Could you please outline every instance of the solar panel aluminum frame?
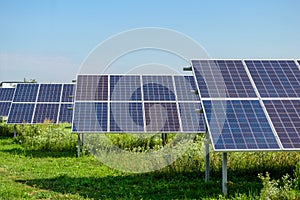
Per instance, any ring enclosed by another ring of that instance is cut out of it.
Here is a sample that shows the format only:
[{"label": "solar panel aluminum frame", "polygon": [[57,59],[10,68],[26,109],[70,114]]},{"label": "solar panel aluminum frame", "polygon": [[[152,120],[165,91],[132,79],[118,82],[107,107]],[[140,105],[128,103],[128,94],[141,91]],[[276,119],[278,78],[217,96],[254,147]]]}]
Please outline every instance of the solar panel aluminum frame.
[{"label": "solar panel aluminum frame", "polygon": [[[142,103],[143,110],[144,130],[142,133],[155,133],[162,132],[167,133],[168,131],[147,131],[146,123],[146,119],[145,104],[148,103],[175,103],[176,105],[177,114],[179,126],[180,131],[169,131],[170,134],[171,133],[199,133],[199,131],[195,132],[189,131],[182,131],[182,121],[180,112],[179,103],[184,102],[186,103],[191,102],[195,103],[200,101],[179,101],[177,95],[177,90],[174,78],[175,76],[179,76],[183,77],[185,76],[194,77],[190,75],[172,74],[173,75],[158,74],[148,74],[144,75],[132,74],[103,74],[99,75],[95,74],[77,74],[77,80],[80,75],[95,76],[108,76],[108,101],[94,101],[86,100],[88,101],[82,100],[74,100],[74,110],[76,110],[76,102],[93,102],[95,103],[99,102],[103,102],[101,103],[107,102],[109,106],[108,105],[107,118],[109,119],[107,125],[107,131],[74,131],[74,126],[75,112],[73,112],[72,125],[72,131],[78,133],[121,133],[119,132],[111,132],[110,127],[110,120],[111,110],[110,112],[111,107],[111,103],[123,102],[124,103]],[[111,100],[111,93],[110,88],[111,90],[110,83],[111,85],[110,77],[113,76],[139,76],[140,78],[140,84],[142,97],[141,101],[131,101],[115,100]],[[148,76],[159,76],[163,77],[167,76],[172,78],[172,82],[173,90],[175,96],[175,100],[169,101],[154,101],[146,100],[144,99],[143,82],[143,77],[147,77]],[[77,94],[77,90],[76,88],[74,95],[76,98]],[[133,131],[129,133],[141,133],[140,131],[138,132],[133,132]]]},{"label": "solar panel aluminum frame", "polygon": [[[275,137],[278,144],[280,148],[278,149],[227,149],[216,149],[212,139],[213,137],[210,130],[209,122],[207,118],[208,117],[204,117],[205,119],[206,125],[209,135],[213,148],[214,151],[219,152],[246,152],[267,151],[278,151],[282,150],[282,145],[279,139],[274,127],[272,123],[270,123],[271,120],[267,113],[266,109],[260,97],[261,96],[256,96],[258,97],[256,98],[244,98],[246,97],[240,98],[232,98],[228,97],[216,98],[204,98],[201,96],[201,92],[199,88],[192,61],[195,60],[203,60],[205,61],[210,59],[192,59],[191,58],[190,65],[192,66],[192,70],[198,91],[200,91],[198,93],[203,110],[203,112],[204,116],[207,116],[204,106],[203,101],[206,100],[259,100],[267,119]],[[247,75],[250,80],[252,87],[253,87],[256,94],[257,95],[260,95],[259,94],[255,84],[249,71],[244,61],[245,60],[233,59],[211,59],[212,60],[218,60],[220,61],[224,60],[231,61],[242,61],[244,67],[246,71]]]}]

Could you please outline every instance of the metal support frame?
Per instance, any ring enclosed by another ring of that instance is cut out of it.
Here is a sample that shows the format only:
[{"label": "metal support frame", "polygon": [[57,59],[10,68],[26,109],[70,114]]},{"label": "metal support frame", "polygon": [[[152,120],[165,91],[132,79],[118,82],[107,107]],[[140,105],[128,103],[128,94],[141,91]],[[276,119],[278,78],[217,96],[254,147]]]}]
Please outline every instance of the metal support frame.
[{"label": "metal support frame", "polygon": [[80,157],[81,149],[81,144],[80,137],[80,133],[76,134],[78,135],[78,142],[77,140],[78,144],[78,151],[77,154],[78,152],[78,157]]},{"label": "metal support frame", "polygon": [[162,146],[165,146],[167,143],[167,133],[162,133]]},{"label": "metal support frame", "polygon": [[208,130],[206,127],[206,131],[205,146],[205,155],[206,153],[205,158],[205,182],[208,182],[210,178],[210,157],[209,142],[209,135]]},{"label": "metal support frame", "polygon": [[16,123],[14,126],[14,139],[17,135],[16,125]]},{"label": "metal support frame", "polygon": [[222,191],[225,196],[227,196],[228,192],[227,183],[227,154],[228,153],[224,152],[222,154]]}]

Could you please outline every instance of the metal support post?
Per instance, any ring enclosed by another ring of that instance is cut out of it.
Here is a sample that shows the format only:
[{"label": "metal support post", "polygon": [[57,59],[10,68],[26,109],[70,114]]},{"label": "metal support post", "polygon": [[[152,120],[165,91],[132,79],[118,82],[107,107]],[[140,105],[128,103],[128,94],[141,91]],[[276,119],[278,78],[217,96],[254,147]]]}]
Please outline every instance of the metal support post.
[{"label": "metal support post", "polygon": [[78,157],[80,157],[81,146],[80,141],[80,133],[78,133]]},{"label": "metal support post", "polygon": [[228,192],[227,183],[227,154],[228,153],[224,152],[222,154],[222,191],[225,196],[227,196]]},{"label": "metal support post", "polygon": [[15,126],[14,124],[14,139],[17,135],[16,124]]}]

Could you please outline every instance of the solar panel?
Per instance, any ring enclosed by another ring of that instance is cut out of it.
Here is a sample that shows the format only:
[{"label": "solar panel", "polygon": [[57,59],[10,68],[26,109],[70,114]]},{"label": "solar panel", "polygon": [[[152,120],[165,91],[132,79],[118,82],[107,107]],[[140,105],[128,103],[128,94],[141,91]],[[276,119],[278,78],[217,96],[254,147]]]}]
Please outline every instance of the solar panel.
[{"label": "solar panel", "polygon": [[145,107],[146,127],[146,132],[180,132],[180,126],[177,109],[176,104],[177,103],[145,103]]},{"label": "solar panel", "polygon": [[12,101],[15,89],[16,88],[0,88],[0,101]]},{"label": "solar panel", "polygon": [[57,119],[59,108],[59,104],[58,104],[41,103],[37,104],[36,105],[33,122],[31,123],[43,123],[47,121],[49,122],[47,123],[57,123]]},{"label": "solar panel", "polygon": [[290,100],[284,99],[286,100],[280,99],[282,100],[265,100],[263,101],[269,115],[271,119],[278,136],[282,144],[284,149],[300,149],[300,111],[299,113],[300,107],[300,99],[296,100]]},{"label": "solar panel", "polygon": [[38,96],[38,102],[60,102],[61,93],[62,89],[62,84],[40,84],[40,86]]},{"label": "solar panel", "polygon": [[108,76],[106,75],[78,75],[77,79],[76,92],[76,99],[79,101],[107,101],[108,99]]},{"label": "solar panel", "polygon": [[110,99],[113,101],[140,101],[142,100],[141,89],[141,81],[140,76],[133,76],[127,75],[129,76],[112,75],[114,76],[110,76]]},{"label": "solar panel", "polygon": [[13,102],[35,102],[36,100],[39,87],[39,84],[19,84],[16,86],[16,90],[14,95]]},{"label": "solar panel", "polygon": [[246,98],[257,97],[255,93],[254,89],[248,76],[242,61],[240,60],[192,60],[192,66],[198,85],[200,92],[202,98],[217,98],[221,97],[240,98]]},{"label": "solar panel", "polygon": [[11,102],[0,102],[0,116],[8,116],[9,111],[11,104]]},{"label": "solar panel", "polygon": [[261,105],[258,100],[204,100],[203,105],[209,125],[209,129],[213,146],[216,151],[237,151],[260,150],[279,150],[280,147],[273,132]]},{"label": "solar panel", "polygon": [[15,95],[13,99],[13,105],[11,109],[8,113],[8,119],[7,123],[13,124],[16,123],[44,123],[46,119],[54,123],[67,122],[72,123],[72,110],[68,109],[68,107],[72,107],[73,98],[68,98],[74,94],[74,84],[18,84],[16,88]]},{"label": "solar panel", "polygon": [[141,102],[137,103],[137,102],[115,102],[110,104],[110,132],[144,132],[144,120],[142,104]]},{"label": "solar panel", "polygon": [[175,101],[176,99],[172,77],[173,76],[143,76],[142,78],[143,88],[144,100],[147,101]]},{"label": "solar panel", "polygon": [[297,61],[300,66],[300,60]]},{"label": "solar panel", "polygon": [[69,103],[67,104],[61,104],[60,106],[59,117],[59,121],[57,122],[62,123],[72,123],[72,119],[73,111],[68,108],[73,108],[73,104]]},{"label": "solar panel", "polygon": [[72,130],[74,132],[107,132],[108,122],[108,106],[107,102],[75,102],[74,113],[74,117],[73,121]]},{"label": "solar panel", "polygon": [[8,117],[7,123],[10,124],[18,124],[27,123],[31,123],[35,106],[35,104],[33,103],[12,103],[10,111]]},{"label": "solar panel", "polygon": [[196,110],[197,109],[201,110],[202,108],[201,103],[199,102],[179,102],[180,113],[182,124],[182,131],[184,132],[197,133],[201,132],[205,132],[205,120],[203,114],[197,113]]},{"label": "solar panel", "polygon": [[192,91],[197,91],[197,88],[194,77],[192,76],[174,76],[174,81],[176,86],[176,90],[177,96],[178,101],[200,101],[199,95],[192,94],[191,90]]},{"label": "solar panel", "polygon": [[[191,121],[200,118],[196,116],[195,109],[200,106],[199,98],[196,94],[191,94],[191,90],[196,88],[195,82],[192,76],[166,75],[107,75],[77,75],[81,80],[77,82],[74,112],[73,127],[73,132],[132,132],[136,133],[145,132],[191,132],[204,131],[204,123],[203,119],[194,123],[194,127],[188,127]],[[99,77],[104,77],[108,80],[108,85],[110,97],[106,100],[97,100],[90,98],[85,98],[94,96],[92,93],[102,86],[98,84],[90,84],[92,78],[98,80]],[[93,105],[97,103],[101,104],[99,109],[95,109]],[[189,124],[181,125],[181,116],[185,122]],[[183,107],[179,111],[179,103],[187,103],[182,105]],[[193,115],[187,112],[193,109]],[[95,125],[93,119],[98,121]],[[83,88],[89,88],[86,90]]]},{"label": "solar panel", "polygon": [[73,102],[74,100],[73,95],[74,97],[75,89],[75,84],[64,84],[63,86],[63,90],[61,100],[61,102]]},{"label": "solar panel", "polygon": [[300,71],[298,67],[294,61],[290,60],[244,60],[252,76],[258,90],[262,98],[271,97],[300,97]]}]

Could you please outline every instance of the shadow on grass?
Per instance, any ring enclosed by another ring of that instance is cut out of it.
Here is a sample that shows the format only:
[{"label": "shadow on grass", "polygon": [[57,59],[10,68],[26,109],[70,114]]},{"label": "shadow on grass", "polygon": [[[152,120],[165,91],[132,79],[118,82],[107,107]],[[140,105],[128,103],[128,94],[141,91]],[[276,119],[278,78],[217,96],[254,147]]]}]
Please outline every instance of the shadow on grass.
[{"label": "shadow on grass", "polygon": [[[221,180],[219,179],[211,181],[207,183],[204,182],[204,178],[200,178],[194,175],[188,176],[183,175],[165,176],[158,173],[147,173],[149,174],[121,176],[109,176],[100,178],[96,177],[72,177],[64,175],[53,178],[43,179],[15,180],[17,182],[25,184],[29,186],[36,187],[40,189],[49,190],[63,194],[78,194],[84,198],[105,199],[107,198],[112,199],[126,198],[124,199],[199,199],[207,197],[211,197],[216,198],[222,194],[221,189]],[[253,195],[257,195],[262,187],[260,183],[254,182],[246,182],[242,180],[236,183],[229,183],[228,187],[229,189],[229,194],[234,195],[237,193],[248,195],[250,193]]]},{"label": "shadow on grass", "polygon": [[0,150],[1,152],[8,153],[14,155],[22,155],[27,157],[40,158],[46,158],[50,157],[54,158],[67,157],[77,157],[76,150],[70,151],[72,150],[64,151],[58,151],[40,150],[27,150],[19,148],[11,148],[13,149],[4,150]]},{"label": "shadow on grass", "polygon": [[36,187],[40,189],[50,190],[64,194],[78,194],[83,197],[87,197],[97,199],[109,198],[114,199],[124,198],[133,199],[180,199],[185,198],[192,199],[210,196],[218,196],[221,192],[221,187],[220,182],[213,182],[205,183],[203,178],[193,178],[180,176],[169,178],[150,174],[146,174],[142,175],[116,176],[110,176],[101,178],[89,177],[79,177],[81,178],[67,176],[65,175],[53,178],[45,179],[17,180],[17,182]]}]

